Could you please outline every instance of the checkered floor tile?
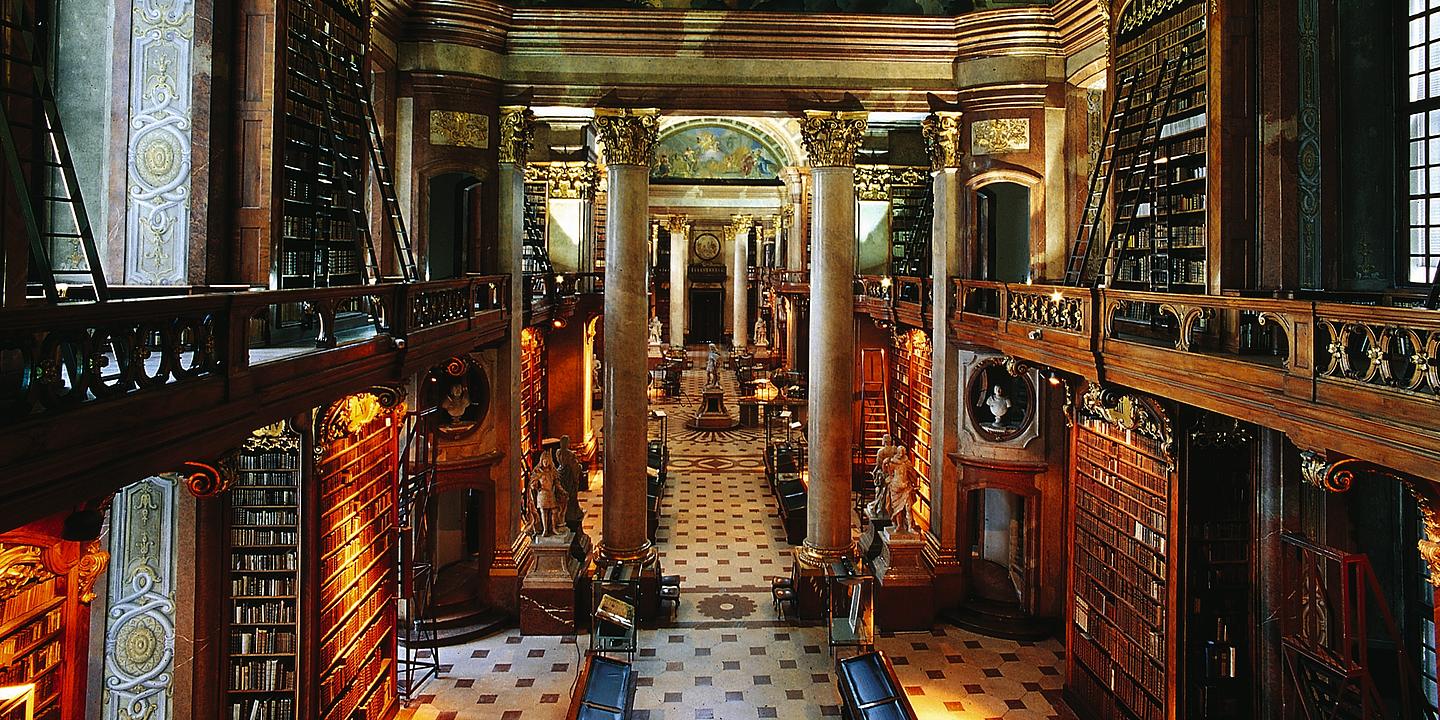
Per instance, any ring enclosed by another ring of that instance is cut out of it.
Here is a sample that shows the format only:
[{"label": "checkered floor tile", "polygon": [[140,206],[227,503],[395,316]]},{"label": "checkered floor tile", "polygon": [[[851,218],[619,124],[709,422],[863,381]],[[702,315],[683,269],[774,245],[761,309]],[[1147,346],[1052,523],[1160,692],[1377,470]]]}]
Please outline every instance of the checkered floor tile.
[{"label": "checkered floor tile", "polygon": [[[762,470],[763,430],[743,429],[727,433],[701,433],[684,429],[683,422],[695,409],[704,373],[687,371],[682,398],[661,401],[668,413],[671,456],[670,486],[657,536],[664,572],[683,576],[682,603],[668,627],[641,631],[635,720],[729,720],[822,718],[840,716],[832,666],[823,628],[792,628],[779,620],[769,600],[769,577],[788,573],[791,555]],[[891,658],[917,712],[924,718],[1041,720],[1059,716],[1063,669],[1062,648],[1058,642],[1024,643],[987,638],[946,626],[928,632],[881,636],[876,644]],[[400,715],[415,720],[557,720],[564,717],[587,637],[523,637],[515,630],[440,653],[449,669]],[[587,531],[599,541],[601,480],[587,494]],[[733,375],[726,379],[727,397],[735,397]]]}]

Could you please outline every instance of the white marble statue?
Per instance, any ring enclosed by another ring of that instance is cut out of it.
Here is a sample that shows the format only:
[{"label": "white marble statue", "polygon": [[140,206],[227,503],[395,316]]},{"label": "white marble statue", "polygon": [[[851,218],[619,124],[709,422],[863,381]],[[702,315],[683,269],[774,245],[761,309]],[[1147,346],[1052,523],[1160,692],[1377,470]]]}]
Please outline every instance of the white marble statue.
[{"label": "white marble statue", "polygon": [[887,490],[891,475],[895,473],[894,463],[897,458],[902,458],[906,450],[894,442],[893,436],[887,434],[882,439],[881,445],[876,454],[876,460],[871,472],[875,493],[874,498],[866,507],[866,511],[870,518],[880,519],[888,516],[889,500]]},{"label": "white marble statue", "polygon": [[560,534],[561,514],[565,504],[564,489],[560,483],[560,472],[554,463],[550,452],[542,452],[536,465],[531,472],[532,491],[538,527],[533,529],[539,537]]},{"label": "white marble statue", "polygon": [[650,318],[649,327],[649,345],[658,347],[663,345],[662,334],[663,328],[659,316]]},{"label": "white marble statue", "polygon": [[911,509],[917,493],[917,489],[909,461],[907,451],[903,446],[898,448],[896,453],[891,457],[885,492],[892,533],[914,533],[913,516]]},{"label": "white marble statue", "polygon": [[1003,429],[1003,420],[1011,408],[1012,403],[1004,394],[1004,388],[1000,385],[994,385],[990,394],[985,400],[985,404],[994,418],[993,423],[986,423],[988,427]]},{"label": "white marble statue", "polygon": [[717,346],[713,343],[709,343],[705,369],[706,375],[706,387],[720,387],[720,373],[721,357]]},{"label": "white marble statue", "polygon": [[757,317],[752,331],[754,347],[769,347],[768,330],[768,325],[763,317]]}]

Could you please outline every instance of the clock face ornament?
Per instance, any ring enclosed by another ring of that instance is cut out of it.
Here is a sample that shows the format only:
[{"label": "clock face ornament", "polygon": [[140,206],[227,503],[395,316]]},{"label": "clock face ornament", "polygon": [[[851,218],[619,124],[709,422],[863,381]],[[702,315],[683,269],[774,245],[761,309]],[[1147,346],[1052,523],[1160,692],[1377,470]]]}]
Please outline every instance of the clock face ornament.
[{"label": "clock face ornament", "polygon": [[718,238],[714,235],[709,233],[697,236],[694,242],[694,250],[697,257],[702,260],[707,261],[712,260],[717,257],[720,251],[720,244]]}]

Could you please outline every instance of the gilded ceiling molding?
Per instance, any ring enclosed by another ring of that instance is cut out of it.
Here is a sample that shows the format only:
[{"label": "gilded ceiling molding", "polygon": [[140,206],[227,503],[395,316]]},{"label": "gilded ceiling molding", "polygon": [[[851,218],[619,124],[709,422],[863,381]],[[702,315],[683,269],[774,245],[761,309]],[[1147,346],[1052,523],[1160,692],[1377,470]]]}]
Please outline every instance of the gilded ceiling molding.
[{"label": "gilded ceiling molding", "polygon": [[867,113],[847,111],[825,111],[807,110],[800,124],[802,144],[812,167],[854,167],[856,154],[867,128]]},{"label": "gilded ceiling molding", "polygon": [[951,111],[933,112],[922,121],[921,130],[930,160],[932,170],[940,170],[960,167],[962,155],[961,142],[962,113]]},{"label": "gilded ceiling molding", "polygon": [[534,113],[526,106],[503,106],[500,108],[499,123],[498,163],[524,164],[534,141]]},{"label": "gilded ceiling molding", "polygon": [[862,200],[890,201],[893,185],[928,185],[931,180],[923,168],[908,166],[872,165],[857,165],[855,176],[857,199]]},{"label": "gilded ceiling molding", "polygon": [[648,167],[652,164],[658,135],[659,121],[657,109],[618,109],[596,108],[593,125],[601,141],[606,165],[636,165]]}]

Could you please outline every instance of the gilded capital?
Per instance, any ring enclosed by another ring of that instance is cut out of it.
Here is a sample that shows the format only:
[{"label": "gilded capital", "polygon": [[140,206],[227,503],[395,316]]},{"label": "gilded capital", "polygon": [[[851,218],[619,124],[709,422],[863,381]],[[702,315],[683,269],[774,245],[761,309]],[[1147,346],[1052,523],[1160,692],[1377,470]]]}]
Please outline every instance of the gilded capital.
[{"label": "gilded capital", "polygon": [[947,168],[959,168],[961,158],[960,133],[962,125],[960,112],[931,112],[922,123],[922,133],[930,160],[932,170],[941,170]]},{"label": "gilded capital", "polygon": [[802,144],[812,167],[854,167],[855,156],[867,128],[867,114],[862,112],[818,111],[806,111],[805,116],[800,122]]},{"label": "gilded capital", "polygon": [[741,233],[750,230],[754,222],[753,216],[748,214],[737,214],[732,216],[732,225],[733,231],[737,236]]},{"label": "gilded capital", "polygon": [[500,136],[498,148],[498,163],[524,164],[534,139],[534,113],[526,106],[505,106],[500,108],[499,123]]},{"label": "gilded capital", "polygon": [[669,215],[667,221],[667,228],[672,234],[683,233],[687,233],[689,225],[688,217],[685,215]]},{"label": "gilded capital", "polygon": [[653,160],[659,120],[656,109],[596,109],[593,126],[603,145],[604,157],[606,165],[637,165],[649,167]]}]

